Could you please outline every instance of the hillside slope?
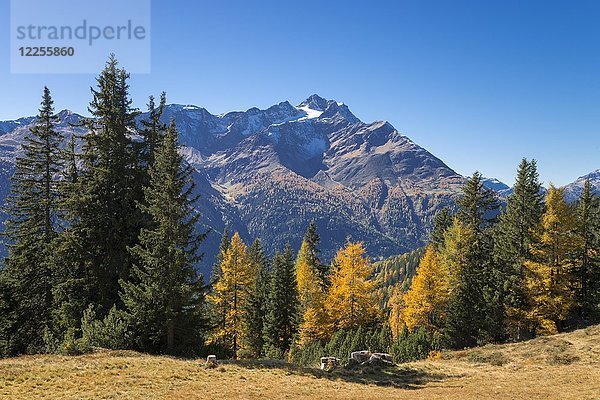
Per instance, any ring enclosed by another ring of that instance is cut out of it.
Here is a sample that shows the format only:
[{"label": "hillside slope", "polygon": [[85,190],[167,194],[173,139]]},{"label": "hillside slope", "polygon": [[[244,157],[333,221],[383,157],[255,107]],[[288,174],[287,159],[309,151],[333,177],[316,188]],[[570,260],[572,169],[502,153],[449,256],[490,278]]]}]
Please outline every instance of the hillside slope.
[{"label": "hillside slope", "polygon": [[102,351],[89,355],[72,357],[50,356],[25,356],[13,359],[0,360],[0,398],[13,399],[51,398],[74,399],[108,398],[113,399],[279,399],[283,398],[294,399],[506,399],[600,399],[600,325],[570,333],[540,338],[527,342],[503,345],[492,345],[469,350],[443,353],[439,359],[406,364],[390,371],[376,371],[360,373],[341,371],[326,373],[316,369],[302,368],[279,362],[226,362],[216,369],[206,369],[200,360],[183,360],[166,357],[144,355],[132,352]]}]

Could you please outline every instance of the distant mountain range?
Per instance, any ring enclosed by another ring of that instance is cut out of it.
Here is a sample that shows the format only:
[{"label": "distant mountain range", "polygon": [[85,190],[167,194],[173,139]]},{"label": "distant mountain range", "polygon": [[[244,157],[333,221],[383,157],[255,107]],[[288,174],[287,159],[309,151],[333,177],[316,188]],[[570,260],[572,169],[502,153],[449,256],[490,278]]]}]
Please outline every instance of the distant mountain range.
[{"label": "distant mountain range", "polygon": [[[282,248],[288,241],[297,249],[309,221],[315,219],[322,238],[322,257],[328,261],[347,238],[363,241],[372,259],[379,259],[417,248],[425,242],[433,216],[444,206],[453,207],[465,179],[432,154],[397,131],[390,123],[382,121],[367,123],[360,121],[345,104],[313,95],[295,107],[286,101],[263,110],[252,108],[246,111],[214,115],[203,108],[190,105],[167,104],[163,114],[164,121],[175,120],[181,136],[182,152],[195,171],[194,178],[201,197],[197,205],[202,214],[199,230],[209,228],[211,232],[203,246],[206,256],[199,269],[208,274],[216,254],[221,233],[226,226],[239,233],[247,242],[259,236],[270,253]],[[9,191],[9,179],[24,136],[35,118],[30,117],[12,121],[0,122],[0,201]],[[72,131],[80,135],[86,133],[73,126],[82,117],[66,110],[59,113],[61,120],[59,128],[67,134]],[[502,194],[511,191],[508,186],[495,179],[487,179],[486,185]],[[577,196],[579,180],[568,186],[569,196]],[[593,177],[600,190],[600,172],[596,171]]]}]

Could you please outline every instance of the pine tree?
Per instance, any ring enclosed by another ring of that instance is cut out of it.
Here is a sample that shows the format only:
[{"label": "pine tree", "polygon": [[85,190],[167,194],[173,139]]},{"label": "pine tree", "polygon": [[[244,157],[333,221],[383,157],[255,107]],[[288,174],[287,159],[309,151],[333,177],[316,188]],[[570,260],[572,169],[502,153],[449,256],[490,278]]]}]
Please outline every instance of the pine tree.
[{"label": "pine tree", "polygon": [[298,329],[298,300],[297,285],[295,277],[295,273],[293,252],[289,244],[282,253],[278,252],[275,256],[273,262],[273,271],[271,276],[267,306],[267,312],[263,332],[266,356],[272,358],[281,358],[290,349],[294,337],[297,333]]},{"label": "pine tree", "polygon": [[474,230],[477,236],[480,237],[488,227],[494,224],[499,204],[497,197],[494,191],[488,188],[484,185],[483,178],[479,172],[475,172],[464,186],[462,195],[457,202],[459,208],[457,216],[460,220]]},{"label": "pine tree", "polygon": [[523,158],[519,166],[513,192],[508,198],[505,212],[501,215],[499,224],[494,234],[494,258],[502,272],[503,278],[503,301],[507,314],[507,326],[510,331],[509,335],[517,339],[521,338],[524,332],[526,307],[524,293],[524,263],[533,259],[531,250],[535,239],[534,234],[540,222],[544,209],[542,188],[538,178],[536,160],[529,161]]},{"label": "pine tree", "polygon": [[148,111],[148,118],[141,121],[142,130],[141,128],[140,134],[144,140],[140,143],[141,147],[139,160],[143,167],[150,167],[154,162],[155,150],[159,147],[168,127],[165,123],[161,122],[161,118],[166,104],[166,93],[162,92],[160,97],[159,104],[156,105],[154,96],[149,96]]},{"label": "pine tree", "polygon": [[221,266],[225,257],[225,255],[230,245],[231,241],[229,230],[226,225],[223,231],[219,248],[219,251],[217,255],[217,258],[212,270],[210,282],[211,282],[211,286],[215,284],[219,279],[222,273],[222,268]]},{"label": "pine tree", "polygon": [[379,315],[378,306],[378,300],[374,296],[374,290],[375,282],[371,281],[372,267],[369,261],[365,256],[365,252],[362,242],[348,242],[344,248],[337,252],[334,262],[336,269],[332,275],[330,288],[326,302],[328,313],[334,329],[351,329],[361,327],[368,327],[378,322]]},{"label": "pine tree", "polygon": [[264,345],[264,341],[262,335],[267,312],[267,304],[269,291],[270,273],[270,264],[268,259],[265,255],[260,240],[256,239],[248,250],[249,261],[255,266],[253,268],[256,272],[255,277],[250,289],[247,301],[245,313],[245,339],[244,348],[252,358],[261,358]]},{"label": "pine tree", "polygon": [[569,256],[573,249],[579,246],[578,238],[573,234],[576,226],[573,211],[565,201],[563,188],[558,189],[551,185],[546,198],[546,210],[543,216],[538,234],[537,242],[532,250],[537,261],[526,261],[525,265],[526,283],[526,294],[529,308],[528,318],[534,333],[541,334],[551,334],[561,330],[563,324],[567,319],[573,307],[573,279],[570,273],[571,267]]},{"label": "pine tree", "polygon": [[63,151],[63,156],[65,164],[62,173],[62,189],[60,192],[62,201],[61,205],[62,218],[69,220],[68,209],[69,211],[68,200],[74,197],[79,174],[78,171],[78,157],[76,149],[76,138],[74,134],[71,134],[64,150]]},{"label": "pine tree", "polygon": [[214,286],[210,298],[211,302],[217,309],[226,310],[223,326],[217,326],[210,341],[220,344],[230,351],[234,358],[238,357],[245,339],[245,313],[250,288],[256,275],[255,266],[249,259],[246,246],[236,231],[232,238],[221,265],[222,269],[221,276]]},{"label": "pine tree", "polygon": [[450,292],[447,309],[447,314],[444,329],[446,340],[450,346],[458,348],[474,346],[481,336],[481,330],[484,323],[484,317],[482,308],[483,296],[479,279],[481,272],[476,261],[474,249],[476,241],[475,231],[468,225],[456,218],[454,222],[445,234],[444,245],[440,257],[444,267],[448,272]]},{"label": "pine tree", "polygon": [[311,220],[304,237],[304,242],[306,242],[306,259],[309,265],[318,272],[318,276],[322,290],[326,290],[329,284],[329,266],[320,261],[319,256],[320,251],[319,249],[320,237],[317,231],[317,226],[315,220]]},{"label": "pine tree", "polygon": [[[481,328],[479,340],[483,342],[501,340],[505,330],[504,325],[505,317],[502,299],[503,291],[503,275],[493,259],[493,239],[492,234],[497,218],[499,203],[496,193],[484,185],[483,178],[479,172],[475,172],[463,188],[463,193],[458,202],[459,209],[456,216],[468,228],[473,231],[475,239],[472,247],[470,247],[472,264],[463,270],[462,281],[461,285],[469,292],[468,297],[462,296],[455,297],[451,303],[455,313],[461,306],[460,301],[465,301],[465,307],[472,308],[467,303],[472,303],[475,309],[480,310],[478,316],[482,318],[477,324]],[[471,297],[475,295],[480,297]]]},{"label": "pine tree", "polygon": [[597,196],[593,194],[589,180],[586,180],[576,208],[576,224],[574,233],[577,238],[578,247],[572,256],[573,260],[572,274],[576,281],[575,292],[579,317],[587,319],[598,317],[600,302],[600,202]]},{"label": "pine tree", "polygon": [[450,211],[447,207],[445,207],[434,215],[433,226],[430,236],[429,243],[433,245],[435,249],[439,251],[443,246],[444,242],[444,235],[446,231],[451,225],[453,221],[452,215]]},{"label": "pine tree", "polygon": [[64,138],[55,128],[58,119],[54,114],[53,101],[49,90],[45,86],[37,120],[22,144],[23,155],[17,158],[14,175],[11,179],[11,193],[8,198],[6,211],[9,215],[4,235],[8,240],[8,257],[5,261],[5,269],[0,271],[0,284],[3,294],[0,304],[0,355],[18,354],[27,351],[40,351],[44,348],[43,333],[49,327],[53,278],[49,258],[52,251],[52,242],[56,236],[57,218],[60,209],[59,192],[59,183],[56,177],[62,166],[60,146]]},{"label": "pine tree", "polygon": [[401,316],[402,320],[409,330],[413,330],[419,327],[424,327],[430,330],[438,331],[442,329],[444,324],[447,304],[449,296],[449,287],[450,281],[448,272],[432,245],[427,247],[425,254],[418,267],[416,276],[413,279],[409,291],[404,295]]},{"label": "pine tree", "polygon": [[148,186],[144,188],[145,200],[139,207],[152,218],[152,227],[141,229],[139,243],[129,249],[136,260],[132,271],[133,281],[121,279],[121,296],[128,316],[135,328],[139,348],[144,351],[173,354],[187,349],[187,354],[199,349],[204,327],[204,296],[203,279],[197,275],[194,266],[200,259],[197,249],[206,236],[195,234],[195,225],[200,215],[194,213],[193,204],[195,200],[191,167],[185,163],[178,151],[178,135],[173,121],[164,138],[155,150],[154,160],[149,169],[150,178]]},{"label": "pine tree", "polygon": [[[136,204],[143,201],[142,185],[146,180],[140,178],[139,152],[130,134],[136,131],[135,118],[138,113],[131,105],[128,82],[129,74],[123,69],[118,68],[118,61],[112,55],[97,80],[98,89],[92,89],[92,99],[89,110],[93,118],[87,119],[84,124],[90,131],[83,138],[82,168],[78,173],[77,183],[73,195],[67,202],[71,219],[57,249],[55,261],[59,280],[56,295],[57,308],[55,315],[60,325],[77,330],[84,310],[91,303],[99,305],[99,315],[105,315],[112,306],[121,304],[119,293],[119,279],[129,280],[132,257],[127,248],[137,244],[140,230],[145,220]],[[67,310],[60,311],[66,304],[71,304]]]}]

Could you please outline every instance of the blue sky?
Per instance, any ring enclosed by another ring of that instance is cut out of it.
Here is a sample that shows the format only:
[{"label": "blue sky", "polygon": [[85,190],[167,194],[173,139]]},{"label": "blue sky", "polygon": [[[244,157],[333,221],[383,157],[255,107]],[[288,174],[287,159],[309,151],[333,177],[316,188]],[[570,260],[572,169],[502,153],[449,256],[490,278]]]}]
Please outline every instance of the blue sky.
[{"label": "blue sky", "polygon": [[[147,95],[166,90],[170,102],[201,105],[214,113],[268,106],[286,99],[295,104],[314,93],[343,102],[363,121],[386,120],[462,174],[470,174],[475,170],[512,184],[520,157],[537,158],[542,181],[563,184],[600,167],[600,1],[458,1],[293,1],[164,1],[152,1],[152,74],[131,76],[132,94],[137,106],[144,107]],[[89,99],[89,87],[94,84],[94,75],[10,75],[9,55],[9,29],[5,28],[0,42],[0,120],[35,114],[43,85],[51,87],[57,107],[84,113]],[[0,0],[0,26],[9,27],[9,0]]]}]

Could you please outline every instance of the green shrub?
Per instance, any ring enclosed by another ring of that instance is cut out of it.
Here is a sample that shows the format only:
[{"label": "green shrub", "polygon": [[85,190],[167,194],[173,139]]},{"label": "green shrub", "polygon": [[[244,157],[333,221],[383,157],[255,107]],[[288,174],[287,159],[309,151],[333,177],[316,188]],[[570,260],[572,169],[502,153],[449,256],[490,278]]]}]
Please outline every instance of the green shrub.
[{"label": "green shrub", "polygon": [[91,304],[83,315],[81,323],[82,336],[81,340],[84,345],[92,347],[100,347],[110,349],[126,349],[131,347],[131,332],[128,325],[126,314],[113,306],[107,315],[102,319],[97,319],[95,310]]},{"label": "green shrub", "polygon": [[397,341],[392,344],[391,349],[391,354],[393,355],[395,363],[401,363],[414,361],[427,358],[431,351],[441,349],[441,334],[430,332],[423,328],[418,328],[420,329],[410,332],[405,329]]}]

